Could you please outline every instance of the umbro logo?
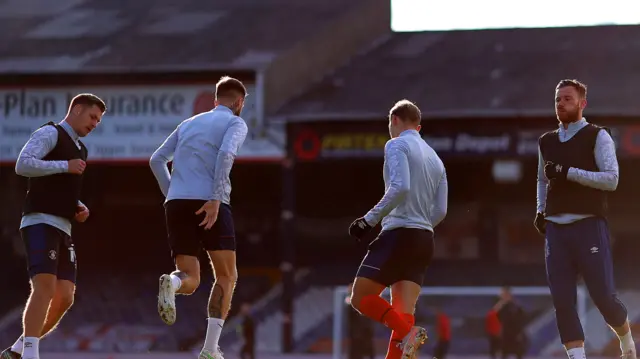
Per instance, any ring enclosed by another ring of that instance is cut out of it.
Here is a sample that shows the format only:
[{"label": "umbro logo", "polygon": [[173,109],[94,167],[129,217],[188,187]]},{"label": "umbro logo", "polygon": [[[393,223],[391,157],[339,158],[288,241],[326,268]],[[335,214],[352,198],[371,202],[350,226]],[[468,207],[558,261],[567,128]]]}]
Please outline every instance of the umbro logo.
[{"label": "umbro logo", "polygon": [[562,170],[562,165],[558,164],[557,163],[555,167],[556,171],[557,172],[561,172]]}]

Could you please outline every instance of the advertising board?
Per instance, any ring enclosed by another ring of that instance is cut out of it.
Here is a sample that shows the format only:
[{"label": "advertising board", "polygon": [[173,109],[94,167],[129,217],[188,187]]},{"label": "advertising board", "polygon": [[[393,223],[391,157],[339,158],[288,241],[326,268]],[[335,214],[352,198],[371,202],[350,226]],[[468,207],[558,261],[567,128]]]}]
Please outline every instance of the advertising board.
[{"label": "advertising board", "polygon": [[[196,114],[210,110],[214,107],[214,85],[129,86],[123,87],[111,86],[80,88],[40,88],[36,89],[24,88],[0,90],[0,161],[5,162],[15,161],[22,147],[33,131],[49,121],[60,122],[65,116],[71,99],[79,93],[93,93],[105,101],[108,109],[100,125],[88,136],[83,140],[89,151],[89,160],[126,161],[146,161],[155,150],[176,127],[180,122]],[[257,139],[250,133],[240,153],[238,158],[267,158],[282,157],[283,148],[268,141]],[[250,95],[246,100],[242,116],[251,130],[256,118],[256,87],[251,84],[246,87]]]}]

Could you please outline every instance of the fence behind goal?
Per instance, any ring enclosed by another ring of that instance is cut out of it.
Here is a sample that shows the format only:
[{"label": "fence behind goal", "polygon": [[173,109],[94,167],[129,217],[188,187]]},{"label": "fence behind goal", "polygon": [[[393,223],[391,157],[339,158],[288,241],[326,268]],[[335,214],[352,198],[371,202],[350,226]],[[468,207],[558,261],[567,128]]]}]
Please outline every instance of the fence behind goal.
[{"label": "fence behind goal", "polygon": [[[451,328],[450,354],[467,356],[486,355],[490,349],[485,329],[485,320],[490,309],[496,304],[501,287],[424,287],[416,307],[416,324],[425,327],[429,334],[429,339],[421,350],[421,355],[429,358],[437,339],[435,309],[439,309],[450,318]],[[543,355],[544,348],[554,344],[557,337],[556,325],[551,296],[548,287],[512,287],[511,291],[515,301],[522,306],[526,314],[527,323],[528,351],[529,355]],[[333,359],[349,358],[348,351],[351,344],[349,338],[349,325],[359,318],[353,314],[353,310],[347,303],[347,287],[335,287],[334,294],[333,343]],[[372,323],[374,348],[376,355],[384,355],[391,331],[378,323]],[[586,325],[587,303],[587,293],[583,287],[578,287],[578,310],[583,326]],[[382,295],[388,299],[390,294],[388,288]],[[364,345],[359,341],[356,345]]]}]

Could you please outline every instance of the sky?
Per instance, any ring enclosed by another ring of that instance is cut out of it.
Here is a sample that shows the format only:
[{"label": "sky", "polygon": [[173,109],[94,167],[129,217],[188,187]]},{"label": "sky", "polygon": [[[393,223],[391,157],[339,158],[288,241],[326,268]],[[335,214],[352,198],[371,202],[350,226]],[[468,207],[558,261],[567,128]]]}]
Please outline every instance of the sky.
[{"label": "sky", "polygon": [[393,31],[404,32],[513,28],[534,28],[640,24],[640,0],[617,0],[569,1],[565,2],[545,0],[437,0],[391,0],[391,27]]}]

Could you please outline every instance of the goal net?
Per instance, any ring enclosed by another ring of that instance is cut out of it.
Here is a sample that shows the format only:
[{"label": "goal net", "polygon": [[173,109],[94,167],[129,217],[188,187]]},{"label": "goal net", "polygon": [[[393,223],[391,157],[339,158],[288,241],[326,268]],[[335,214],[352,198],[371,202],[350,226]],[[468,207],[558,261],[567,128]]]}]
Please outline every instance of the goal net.
[{"label": "goal net", "polygon": [[[437,338],[435,312],[439,310],[449,316],[451,329],[451,340],[449,352],[454,355],[466,356],[487,355],[489,350],[489,344],[485,329],[485,322],[488,312],[497,302],[502,287],[424,287],[416,307],[416,324],[426,328],[430,338],[421,350],[422,355],[430,356]],[[526,312],[526,329],[529,354],[545,356],[545,348],[552,348],[559,344],[552,301],[548,287],[511,287],[511,292],[515,300]],[[348,288],[344,286],[334,288],[334,309],[332,343],[332,359],[347,359],[351,341],[350,329],[354,333],[366,331],[358,320],[369,320],[355,315],[347,300]],[[381,324],[371,322],[369,329],[373,330],[373,344],[376,355],[385,355],[390,331]],[[578,287],[578,300],[577,307],[584,328],[586,324],[587,308],[587,293],[583,287]],[[388,289],[383,292],[383,297],[389,299],[390,294]],[[357,345],[363,346],[362,339],[353,339]]]}]

